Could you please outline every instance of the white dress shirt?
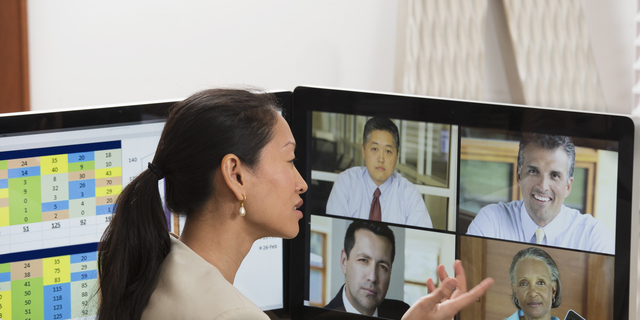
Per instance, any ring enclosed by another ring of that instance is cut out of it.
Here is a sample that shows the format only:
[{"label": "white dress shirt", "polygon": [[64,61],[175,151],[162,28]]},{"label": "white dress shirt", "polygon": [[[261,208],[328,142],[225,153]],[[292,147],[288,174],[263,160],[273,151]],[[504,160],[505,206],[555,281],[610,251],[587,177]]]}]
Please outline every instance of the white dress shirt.
[{"label": "white dress shirt", "polygon": [[334,184],[328,199],[326,210],[326,214],[362,219],[368,219],[375,190],[379,188],[381,192],[379,199],[381,207],[382,221],[386,222],[432,228],[432,223],[422,196],[413,183],[402,177],[399,173],[395,172],[382,184],[378,186],[374,183],[365,167],[353,167],[339,174]]},{"label": "white dress shirt", "polygon": [[[546,245],[611,254],[615,254],[614,237],[602,222],[594,218],[589,214],[582,214],[577,210],[569,208],[563,205],[559,214],[543,228],[545,236],[541,244]],[[529,215],[524,205],[524,199],[507,203],[492,204],[482,208],[468,228],[467,234],[472,235],[532,243],[536,243],[536,231],[539,227]]]},{"label": "white dress shirt", "polygon": [[[361,314],[356,308],[352,306],[346,295],[346,284],[344,288],[343,286],[342,295],[343,302],[345,309],[345,311],[350,313]],[[372,317],[378,317],[378,309],[377,307]]]}]

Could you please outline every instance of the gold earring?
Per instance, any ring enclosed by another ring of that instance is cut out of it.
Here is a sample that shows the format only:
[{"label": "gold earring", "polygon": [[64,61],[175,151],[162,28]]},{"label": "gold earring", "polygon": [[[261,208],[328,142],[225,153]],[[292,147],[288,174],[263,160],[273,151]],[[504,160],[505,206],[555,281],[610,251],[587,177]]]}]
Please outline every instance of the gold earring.
[{"label": "gold earring", "polygon": [[243,200],[241,202],[241,207],[239,209],[239,216],[244,217],[246,215],[246,211],[244,207],[244,202],[246,201],[246,197],[243,193]]}]

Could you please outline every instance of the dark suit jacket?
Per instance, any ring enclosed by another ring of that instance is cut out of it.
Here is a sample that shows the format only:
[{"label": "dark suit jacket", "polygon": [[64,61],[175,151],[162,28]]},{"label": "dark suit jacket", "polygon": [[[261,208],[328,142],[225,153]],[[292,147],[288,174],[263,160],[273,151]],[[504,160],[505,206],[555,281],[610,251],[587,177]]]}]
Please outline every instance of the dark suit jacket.
[{"label": "dark suit jacket", "polygon": [[[402,301],[395,300],[389,299],[384,299],[382,303],[378,307],[378,317],[391,319],[395,319],[400,320],[404,314],[409,308],[409,305]],[[337,294],[324,308],[327,309],[342,311],[346,311],[342,298],[342,293],[344,289],[344,284]]]}]

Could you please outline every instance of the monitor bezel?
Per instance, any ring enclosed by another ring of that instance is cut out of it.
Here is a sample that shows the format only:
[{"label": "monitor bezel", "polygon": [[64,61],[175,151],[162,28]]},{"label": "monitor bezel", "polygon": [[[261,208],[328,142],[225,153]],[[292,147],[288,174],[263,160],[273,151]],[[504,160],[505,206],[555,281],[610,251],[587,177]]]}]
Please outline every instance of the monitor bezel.
[{"label": "monitor bezel", "polygon": [[[612,140],[619,143],[617,199],[614,299],[614,319],[635,319],[636,273],[637,260],[631,259],[638,250],[638,230],[637,226],[638,190],[631,187],[639,183],[636,150],[635,146],[638,139],[638,119],[630,116],[554,109],[535,107],[396,94],[355,91],[340,89],[300,86],[293,91],[293,133],[297,143],[297,167],[307,182],[311,179],[310,157],[312,112],[317,111],[370,116],[381,115],[389,118],[451,124],[468,127],[493,128],[502,130],[567,135],[584,138]],[[291,243],[291,257],[306,257],[291,260],[291,278],[303,281],[291,281],[291,316],[297,319],[325,318],[372,319],[367,317],[306,306],[304,300],[308,300],[310,212],[303,207],[304,217],[300,221],[300,233]],[[310,203],[310,193],[304,195],[305,202]]]}]

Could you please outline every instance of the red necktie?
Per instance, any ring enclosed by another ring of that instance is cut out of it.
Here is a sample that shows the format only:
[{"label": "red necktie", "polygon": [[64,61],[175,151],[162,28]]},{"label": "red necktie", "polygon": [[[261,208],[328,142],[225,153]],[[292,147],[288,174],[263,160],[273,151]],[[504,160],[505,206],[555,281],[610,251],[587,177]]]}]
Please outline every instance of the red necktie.
[{"label": "red necktie", "polygon": [[379,197],[381,193],[378,187],[374,192],[374,196],[371,205],[369,220],[380,221],[381,221],[381,208],[379,200]]}]

